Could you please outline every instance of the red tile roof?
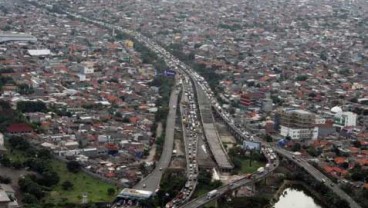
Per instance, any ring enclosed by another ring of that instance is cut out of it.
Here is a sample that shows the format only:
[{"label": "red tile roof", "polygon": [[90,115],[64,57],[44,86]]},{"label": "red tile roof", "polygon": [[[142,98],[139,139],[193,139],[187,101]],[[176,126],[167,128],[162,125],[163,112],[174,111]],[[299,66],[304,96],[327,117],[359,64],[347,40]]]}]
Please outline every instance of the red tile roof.
[{"label": "red tile roof", "polygon": [[15,124],[11,124],[7,129],[8,132],[11,133],[29,133],[33,131],[33,130],[28,124],[24,123],[13,123]]},{"label": "red tile roof", "polygon": [[334,158],[335,163],[338,164],[342,164],[346,162],[346,158],[344,157],[338,157]]},{"label": "red tile roof", "polygon": [[326,173],[333,175],[341,175],[343,176],[348,174],[348,171],[340,168],[338,167],[328,166],[324,166],[323,168]]}]

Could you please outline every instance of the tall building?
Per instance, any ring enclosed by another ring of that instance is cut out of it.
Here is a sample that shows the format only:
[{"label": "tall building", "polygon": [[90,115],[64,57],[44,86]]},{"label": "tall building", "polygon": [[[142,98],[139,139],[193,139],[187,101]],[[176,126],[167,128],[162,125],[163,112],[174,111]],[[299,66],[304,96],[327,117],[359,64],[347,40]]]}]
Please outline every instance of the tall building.
[{"label": "tall building", "polygon": [[314,114],[304,110],[286,109],[284,109],[279,112],[280,118],[280,133],[281,135],[286,137],[287,136],[291,137],[291,139],[296,140],[302,140],[313,139],[318,135],[314,132],[317,131],[315,127],[315,116]]}]

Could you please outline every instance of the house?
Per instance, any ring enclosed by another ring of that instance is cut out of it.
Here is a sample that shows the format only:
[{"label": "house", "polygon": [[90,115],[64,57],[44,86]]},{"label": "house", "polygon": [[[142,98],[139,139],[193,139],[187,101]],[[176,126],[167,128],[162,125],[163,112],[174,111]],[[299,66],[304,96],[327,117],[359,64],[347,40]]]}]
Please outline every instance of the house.
[{"label": "house", "polygon": [[0,184],[0,208],[14,208],[19,207],[17,201],[15,197],[15,193],[14,189],[10,186],[5,184]]},{"label": "house", "polygon": [[33,130],[28,124],[24,123],[13,123],[15,124],[11,124],[7,129],[7,132],[10,134],[23,134],[32,133],[33,131]]}]

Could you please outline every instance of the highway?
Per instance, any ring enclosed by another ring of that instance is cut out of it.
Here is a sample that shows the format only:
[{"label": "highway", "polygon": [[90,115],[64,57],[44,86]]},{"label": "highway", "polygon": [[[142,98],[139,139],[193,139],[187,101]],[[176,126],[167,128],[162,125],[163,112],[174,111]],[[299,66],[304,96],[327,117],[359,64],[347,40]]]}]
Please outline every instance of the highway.
[{"label": "highway", "polygon": [[173,148],[174,138],[175,125],[176,113],[176,106],[178,99],[178,95],[175,89],[171,93],[169,105],[169,111],[166,124],[165,134],[165,138],[163,150],[159,161],[156,163],[156,167],[148,176],[143,179],[137,184],[133,187],[136,189],[148,190],[154,192],[158,189],[161,179],[163,171],[168,167],[171,160]]},{"label": "highway", "polygon": [[[196,72],[173,56],[160,46],[138,32],[130,30],[103,22],[97,20],[93,20],[75,13],[64,11],[67,14],[75,18],[81,19],[110,29],[114,29],[133,36],[138,41],[144,44],[148,47],[160,57],[164,59],[167,64],[171,67],[173,67],[177,70],[181,69],[183,71],[192,79],[194,83],[199,84],[205,92],[207,96],[212,102],[212,104],[224,119],[233,128],[242,135],[244,139],[248,139],[234,125],[233,119],[229,118],[228,113],[224,113],[218,103],[213,96],[213,93],[208,86],[207,82]],[[352,208],[360,208],[360,206],[348,195],[335,185],[331,186],[332,182],[323,174],[305,161],[299,159],[299,161],[292,158],[291,153],[285,150],[274,148],[278,153],[290,159],[295,163],[299,165],[318,180],[325,179],[326,183],[331,190],[343,199],[347,200]],[[229,190],[234,188],[238,185],[249,183],[246,179],[242,179],[235,183],[237,184],[233,188],[230,184],[219,188],[219,193],[214,197],[210,199],[203,199],[203,197],[198,198],[191,201],[182,207],[199,207],[219,196]],[[163,154],[160,159],[159,163],[163,168],[168,166],[171,158],[173,143],[173,136],[166,138]],[[167,119],[166,136],[174,133],[175,117],[176,110],[172,110],[172,106],[176,104],[177,97],[176,93],[171,93],[175,95],[175,98],[170,97],[170,110],[168,120]],[[146,189],[154,191],[158,186],[162,173],[156,168],[150,176],[144,179],[148,184]],[[31,2],[35,2],[40,6],[47,6],[36,1],[28,0]],[[257,180],[266,176],[261,175],[254,178]],[[140,183],[140,184],[135,188],[141,188]],[[172,102],[174,98],[176,102]]]},{"label": "highway", "polygon": [[181,101],[179,105],[180,113],[182,121],[182,127],[183,139],[185,148],[187,165],[186,170],[187,181],[185,185],[181,190],[178,195],[174,197],[171,201],[167,203],[167,206],[172,207],[177,206],[190,199],[195,189],[197,184],[198,170],[198,160],[196,160],[197,151],[198,147],[198,140],[201,136],[197,134],[201,131],[199,120],[198,122],[195,118],[199,115],[194,104],[194,96],[188,96],[193,94],[193,88],[192,84],[186,76],[182,81],[182,94]]}]

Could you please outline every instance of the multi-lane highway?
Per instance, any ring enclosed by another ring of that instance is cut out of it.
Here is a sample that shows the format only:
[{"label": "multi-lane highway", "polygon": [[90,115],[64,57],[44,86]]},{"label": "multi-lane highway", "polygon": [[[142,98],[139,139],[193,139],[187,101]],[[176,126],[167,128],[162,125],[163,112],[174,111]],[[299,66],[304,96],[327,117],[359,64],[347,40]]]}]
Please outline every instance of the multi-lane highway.
[{"label": "multi-lane highway", "polygon": [[[181,70],[185,73],[192,79],[194,83],[198,83],[202,88],[209,99],[211,100],[212,104],[228,124],[237,132],[241,134],[240,130],[234,126],[234,123],[232,119],[228,117],[228,113],[223,111],[213,96],[213,92],[209,89],[208,85],[203,78],[186,65],[173,56],[171,54],[148,38],[135,31],[133,31],[117,26],[97,20],[93,20],[75,13],[64,11],[67,14],[74,17],[115,30],[120,31],[133,36],[138,41],[144,44],[153,51],[167,63],[171,67],[177,70]],[[336,186],[331,186],[332,182],[316,169],[305,161],[293,159],[290,153],[285,150],[274,148],[278,153],[290,159],[290,160],[304,168],[307,172],[314,176],[317,180],[322,178],[325,179],[326,183],[331,190],[343,199],[347,200],[352,208],[360,208],[360,206],[348,195]],[[242,185],[249,183],[249,180],[245,179],[241,179],[233,184],[226,185],[219,188],[216,196],[208,200],[206,196],[195,199],[188,203],[182,207],[199,207],[211,200],[223,194],[228,190],[230,190]],[[150,175],[146,182],[147,190],[149,185],[151,190],[155,190],[158,186],[162,174],[159,170],[155,169],[151,177]],[[169,142],[170,143],[165,144],[164,150],[165,154],[160,159],[159,166],[165,167],[169,164],[171,157],[171,152],[173,144]],[[175,117],[175,111],[171,108],[170,110],[167,128],[167,135],[174,131]],[[261,174],[253,179],[258,180],[266,176]],[[176,105],[176,102],[171,102],[173,98],[171,97],[170,106]],[[173,122],[169,122],[170,117],[174,118]],[[46,6],[38,2],[37,4],[44,7]],[[170,137],[166,139],[170,141]],[[272,168],[267,174],[273,170]],[[36,1],[29,0],[29,1],[36,2]],[[136,187],[140,189],[140,186]],[[249,138],[244,137],[245,139]],[[175,100],[177,100],[176,96]],[[167,149],[171,149],[167,151]]]},{"label": "multi-lane highway", "polygon": [[183,139],[185,148],[187,165],[186,172],[187,178],[187,182],[178,195],[174,197],[171,201],[167,203],[167,207],[174,207],[179,205],[190,199],[195,189],[197,184],[198,168],[198,160],[196,160],[197,151],[198,147],[198,140],[202,137],[201,133],[200,122],[196,118],[199,116],[194,103],[193,88],[192,83],[190,82],[188,77],[183,76],[182,83],[181,81],[183,91],[181,101],[179,106],[182,122],[182,127]]},{"label": "multi-lane highway", "polygon": [[176,106],[178,98],[178,95],[174,89],[171,93],[169,105],[169,111],[166,124],[165,137],[164,145],[162,153],[160,159],[156,164],[156,168],[146,177],[139,182],[139,183],[134,186],[134,188],[139,189],[148,190],[153,192],[158,189],[161,179],[163,171],[168,167],[172,156],[173,145],[174,139],[175,121],[176,117]]}]

